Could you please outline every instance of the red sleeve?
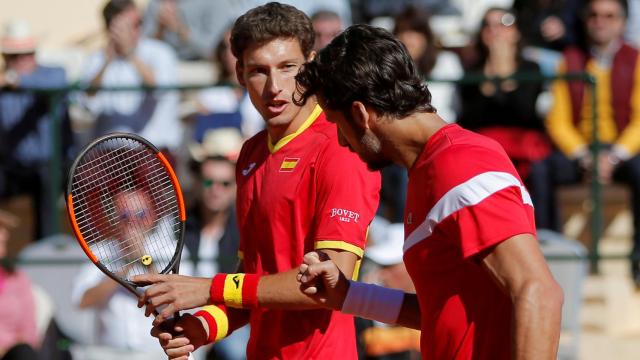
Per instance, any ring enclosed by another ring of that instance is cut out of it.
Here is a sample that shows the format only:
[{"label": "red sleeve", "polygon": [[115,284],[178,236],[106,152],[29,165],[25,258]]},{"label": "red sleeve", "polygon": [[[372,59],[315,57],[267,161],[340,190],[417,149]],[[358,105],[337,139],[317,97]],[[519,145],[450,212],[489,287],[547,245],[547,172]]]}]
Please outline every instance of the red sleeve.
[{"label": "red sleeve", "polygon": [[535,236],[536,232],[533,211],[533,207],[523,202],[520,188],[512,186],[493,194],[476,205],[465,207],[454,215],[456,222],[458,226],[453,230],[458,234],[451,239],[459,239],[459,245],[465,258],[475,255],[516,235],[528,233]]},{"label": "red sleeve", "polygon": [[448,240],[454,242],[453,246],[459,249],[464,257],[473,256],[516,235],[527,233],[535,234],[535,222],[532,201],[513,165],[502,149],[476,146],[452,147],[438,158],[433,175],[436,179],[434,187],[439,194],[437,208],[441,209],[440,217],[444,217],[439,227],[444,231]]},{"label": "red sleeve", "polygon": [[353,252],[361,257],[365,245],[367,229],[374,216],[378,206],[381,182],[380,173],[368,170],[365,163],[355,154],[338,144],[336,139],[332,139],[321,154],[317,164],[317,193],[315,234],[316,248],[342,249]]}]

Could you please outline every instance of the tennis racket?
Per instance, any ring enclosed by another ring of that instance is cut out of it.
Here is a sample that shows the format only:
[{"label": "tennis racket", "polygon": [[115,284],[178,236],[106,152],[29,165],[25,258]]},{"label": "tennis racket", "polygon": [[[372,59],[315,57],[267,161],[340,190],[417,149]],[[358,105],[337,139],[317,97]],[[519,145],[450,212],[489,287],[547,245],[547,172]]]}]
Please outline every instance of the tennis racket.
[{"label": "tennis racket", "polygon": [[152,273],[178,273],[182,249],[186,216],[182,193],[176,175],[164,155],[148,141],[137,135],[124,133],[114,133],[99,138],[87,145],[75,160],[70,170],[66,192],[67,212],[76,238],[86,255],[101,271],[137,296],[141,295],[136,284],[128,279],[136,275]]}]

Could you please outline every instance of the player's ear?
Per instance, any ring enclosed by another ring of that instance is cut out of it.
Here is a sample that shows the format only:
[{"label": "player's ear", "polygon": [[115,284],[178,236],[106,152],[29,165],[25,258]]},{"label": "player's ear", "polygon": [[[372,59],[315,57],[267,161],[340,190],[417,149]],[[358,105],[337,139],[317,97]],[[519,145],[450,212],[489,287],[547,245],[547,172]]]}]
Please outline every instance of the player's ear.
[{"label": "player's ear", "polygon": [[239,83],[242,87],[246,87],[246,84],[243,77],[243,67],[240,61],[236,61],[235,67],[236,71],[236,77]]},{"label": "player's ear", "polygon": [[310,62],[314,60],[317,54],[318,53],[314,50],[312,50],[308,56],[306,60],[308,61],[306,62]]},{"label": "player's ear", "polygon": [[350,113],[352,119],[356,125],[364,129],[369,129],[371,122],[375,117],[375,113],[371,110],[366,107],[365,104],[359,101],[354,101],[351,106]]}]

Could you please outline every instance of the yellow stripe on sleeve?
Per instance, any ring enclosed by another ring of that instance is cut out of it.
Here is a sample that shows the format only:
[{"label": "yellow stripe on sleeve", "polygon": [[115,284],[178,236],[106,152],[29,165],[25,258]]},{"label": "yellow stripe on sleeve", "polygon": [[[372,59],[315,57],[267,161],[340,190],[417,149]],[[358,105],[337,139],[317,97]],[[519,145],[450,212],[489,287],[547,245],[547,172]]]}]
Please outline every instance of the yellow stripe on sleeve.
[{"label": "yellow stripe on sleeve", "polygon": [[320,249],[334,249],[347,251],[356,254],[360,259],[363,256],[364,250],[352,244],[342,241],[338,241],[322,240],[315,243],[315,249],[319,250]]}]

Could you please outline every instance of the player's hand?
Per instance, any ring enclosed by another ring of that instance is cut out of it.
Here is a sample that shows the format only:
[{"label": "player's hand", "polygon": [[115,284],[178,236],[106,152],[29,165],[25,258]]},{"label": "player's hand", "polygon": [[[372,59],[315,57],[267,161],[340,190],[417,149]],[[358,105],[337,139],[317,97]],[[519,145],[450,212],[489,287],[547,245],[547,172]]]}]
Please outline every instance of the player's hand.
[{"label": "player's hand", "polygon": [[303,259],[303,264],[300,265],[297,278],[301,285],[302,291],[313,298],[320,304],[326,307],[336,310],[341,309],[349,287],[349,282],[333,261],[328,258],[324,253],[314,251],[306,254]]},{"label": "player's hand", "polygon": [[204,306],[208,304],[210,300],[210,294],[211,278],[201,278],[177,275],[145,274],[134,276],[131,280],[137,284],[142,286],[151,285],[139,300],[138,307],[146,305],[145,316],[149,316],[151,314],[161,306],[165,306],[158,313],[152,325],[156,326],[172,316],[175,312]]},{"label": "player's hand", "polygon": [[[160,325],[152,327],[151,335],[158,338],[161,346],[170,360],[187,360],[190,353],[206,343],[207,336],[207,329],[203,320],[195,316],[189,314],[185,314],[178,319],[175,323],[166,322]],[[173,329],[167,329],[167,327],[173,327]]]}]

